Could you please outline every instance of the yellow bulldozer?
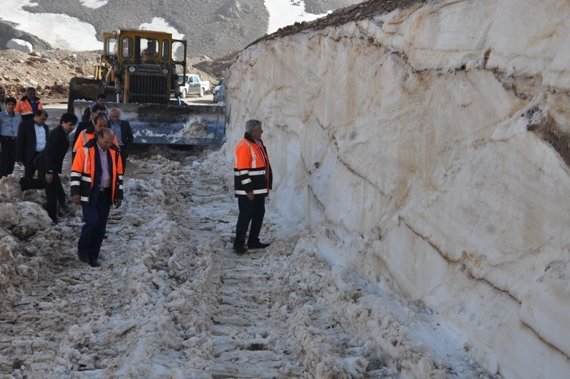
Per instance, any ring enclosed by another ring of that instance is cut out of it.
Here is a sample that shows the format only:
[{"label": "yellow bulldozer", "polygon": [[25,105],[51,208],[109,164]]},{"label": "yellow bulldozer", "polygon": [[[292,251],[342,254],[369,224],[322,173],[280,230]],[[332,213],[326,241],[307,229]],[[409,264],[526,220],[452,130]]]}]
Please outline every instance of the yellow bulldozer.
[{"label": "yellow bulldozer", "polygon": [[122,110],[122,118],[130,122],[134,136],[134,143],[143,144],[208,145],[217,145],[222,143],[225,137],[225,110],[223,105],[189,105],[180,98],[179,86],[183,84],[186,77],[186,41],[173,38],[170,33],[144,30],[122,29],[117,31],[103,33],[103,52],[92,77],[75,77],[70,80],[69,88],[68,111],[75,113],[80,119],[86,107],[89,107],[99,94],[105,94],[108,106],[116,106]]}]

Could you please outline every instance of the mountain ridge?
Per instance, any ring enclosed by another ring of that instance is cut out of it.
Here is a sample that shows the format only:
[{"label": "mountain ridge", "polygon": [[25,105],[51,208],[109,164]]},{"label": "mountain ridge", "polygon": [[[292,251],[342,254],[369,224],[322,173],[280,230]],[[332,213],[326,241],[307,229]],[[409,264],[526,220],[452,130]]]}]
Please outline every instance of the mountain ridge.
[{"label": "mountain ridge", "polygon": [[[139,28],[141,24],[150,23],[155,19],[161,19],[182,34],[188,42],[189,56],[194,57],[204,55],[215,58],[222,57],[243,47],[266,34],[270,15],[263,0],[251,0],[247,2],[237,0],[183,1],[185,0],[158,1],[150,4],[141,0],[110,1],[97,8],[84,6],[79,0],[58,0],[56,1],[42,1],[33,6],[23,6],[24,10],[31,13],[65,14],[76,19],[93,25],[97,33],[96,38],[100,39],[102,32],[115,30],[121,28]],[[358,3],[358,0],[308,0],[304,2],[306,11],[316,14]],[[19,36],[5,35],[0,40],[1,46],[6,46],[5,42],[11,38],[21,38],[31,43],[40,50],[44,50],[44,46],[36,46],[28,32]],[[301,1],[291,1],[292,5],[301,5]],[[8,23],[0,20],[0,25]]]}]

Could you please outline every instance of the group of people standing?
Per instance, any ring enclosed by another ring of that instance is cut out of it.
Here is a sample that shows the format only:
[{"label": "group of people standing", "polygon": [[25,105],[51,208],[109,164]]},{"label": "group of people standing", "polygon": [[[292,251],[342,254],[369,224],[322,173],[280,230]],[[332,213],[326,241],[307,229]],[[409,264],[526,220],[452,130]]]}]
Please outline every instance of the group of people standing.
[{"label": "group of people standing", "polygon": [[[130,124],[122,119],[120,108],[107,109],[105,105],[105,95],[99,95],[92,105],[85,113],[85,119],[78,124],[78,119],[73,113],[63,113],[57,127],[50,131],[46,123],[49,115],[43,108],[34,88],[28,88],[25,96],[18,100],[13,97],[6,97],[4,88],[0,87],[0,140],[1,144],[0,167],[0,177],[12,174],[16,161],[24,165],[24,175],[19,182],[23,190],[45,188],[47,201],[46,209],[53,223],[57,225],[57,203],[66,208],[66,195],[60,179],[64,158],[70,146],[70,133],[75,129],[72,145],[72,160],[70,178],[70,194],[72,203],[82,206],[83,224],[78,244],[78,258],[94,267],[99,267],[98,258],[105,231],[111,205],[120,206],[123,198],[123,176],[127,161],[128,149],[134,138]],[[270,245],[260,241],[259,236],[265,212],[265,201],[272,186],[272,172],[266,148],[261,139],[263,131],[261,121],[249,119],[246,123],[244,137],[235,148],[234,185],[239,208],[234,245],[235,252],[242,255],[248,249],[263,249]]]},{"label": "group of people standing", "polygon": [[24,174],[20,181],[20,185],[23,191],[31,189],[46,189],[46,210],[54,225],[58,223],[57,203],[63,208],[67,207],[66,195],[61,182],[60,175],[63,171],[63,162],[70,145],[70,134],[75,128],[70,179],[70,191],[71,201],[75,204],[81,204],[84,222],[78,242],[78,258],[94,267],[100,266],[97,261],[104,236],[111,205],[120,206],[122,199],[124,169],[126,165],[128,149],[134,138],[130,124],[121,118],[120,108],[105,108],[105,95],[100,95],[89,109],[90,119],[79,123],[77,117],[72,113],[63,113],[57,127],[50,131],[46,123],[49,116],[39,99],[34,88],[27,88],[25,96],[18,100],[13,97],[7,97],[4,88],[0,87],[0,177],[12,174],[16,163],[24,165]]}]

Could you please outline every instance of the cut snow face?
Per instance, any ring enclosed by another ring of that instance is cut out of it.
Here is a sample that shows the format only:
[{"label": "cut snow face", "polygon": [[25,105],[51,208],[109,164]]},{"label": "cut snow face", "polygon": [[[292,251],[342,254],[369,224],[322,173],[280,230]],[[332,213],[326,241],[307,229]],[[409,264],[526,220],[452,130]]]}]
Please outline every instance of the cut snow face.
[{"label": "cut snow face", "polygon": [[[306,24],[288,27],[249,46],[232,65],[231,74],[225,79],[230,114],[227,139],[230,146],[243,136],[243,121],[252,118],[263,120],[264,142],[270,153],[275,174],[273,204],[282,215],[278,224],[300,225],[313,233],[318,254],[333,264],[352,269],[374,286],[387,286],[439,314],[445,328],[458,330],[456,337],[489,371],[510,377],[564,377],[570,370],[570,339],[567,316],[570,312],[570,248],[569,156],[570,24],[570,3],[553,1],[538,7],[534,1],[445,2],[369,1]],[[227,160],[232,160],[232,149],[226,150]]]}]

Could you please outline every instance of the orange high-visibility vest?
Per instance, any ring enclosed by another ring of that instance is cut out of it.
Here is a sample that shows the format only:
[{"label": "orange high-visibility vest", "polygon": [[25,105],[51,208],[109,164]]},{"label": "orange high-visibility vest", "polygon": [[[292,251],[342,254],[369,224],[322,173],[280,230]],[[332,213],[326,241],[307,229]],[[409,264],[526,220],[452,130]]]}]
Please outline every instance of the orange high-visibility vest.
[{"label": "orange high-visibility vest", "polygon": [[[72,163],[70,178],[70,183],[71,187],[70,192],[71,196],[79,194],[82,204],[88,204],[90,199],[95,181],[96,167],[96,158],[97,140],[93,138],[80,148],[77,151]],[[110,154],[111,168],[110,176],[111,178],[111,201],[123,198],[123,172],[122,161],[120,158],[118,149],[113,145],[109,150]]]},{"label": "orange high-visibility vest", "polygon": [[[33,113],[33,110],[31,105],[28,99],[19,99],[16,104],[16,106],[14,109],[15,112],[20,114]],[[39,99],[37,101],[37,110],[43,110],[43,106]]]},{"label": "orange high-visibility vest", "polygon": [[245,136],[237,145],[235,149],[235,157],[234,178],[235,196],[246,196],[246,192],[252,192],[257,197],[263,197],[267,195],[272,187],[272,173],[267,151],[262,141],[259,141],[259,145],[254,141]]}]

